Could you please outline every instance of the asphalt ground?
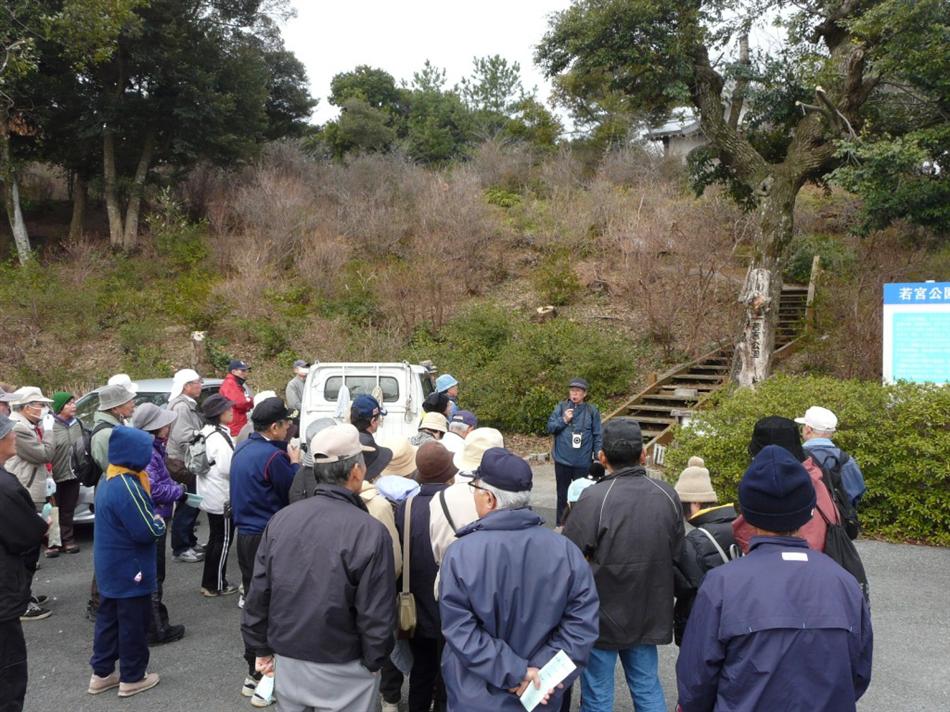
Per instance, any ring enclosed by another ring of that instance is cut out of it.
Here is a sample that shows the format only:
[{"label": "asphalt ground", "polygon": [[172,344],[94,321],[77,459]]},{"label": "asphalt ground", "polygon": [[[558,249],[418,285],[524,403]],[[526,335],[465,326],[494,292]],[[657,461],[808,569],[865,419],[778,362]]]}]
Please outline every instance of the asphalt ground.
[{"label": "asphalt ground", "polygon": [[[159,687],[123,701],[110,692],[96,697],[87,695],[93,626],[83,617],[92,570],[91,526],[82,529],[80,554],[44,560],[34,582],[34,591],[51,596],[52,618],[23,624],[28,646],[30,680],[25,707],[26,712],[106,712],[135,710],[139,712],[225,712],[255,709],[239,693],[245,671],[239,630],[240,616],[236,596],[205,600],[199,593],[201,565],[169,561],[165,597],[173,623],[184,623],[188,629],[184,640],[152,649],[150,669],[162,675]],[[871,687],[857,707],[862,712],[885,712],[950,710],[950,635],[950,550],[861,540],[857,543],[871,581],[872,613],[875,636],[874,667]],[[536,466],[534,506],[548,522],[553,522],[554,489],[552,467]],[[675,706],[675,645],[660,648],[660,672],[670,710]],[[615,710],[626,712],[634,710],[618,667]],[[233,550],[229,567],[231,581],[240,580]],[[207,525],[202,516],[199,538],[207,538]]]}]

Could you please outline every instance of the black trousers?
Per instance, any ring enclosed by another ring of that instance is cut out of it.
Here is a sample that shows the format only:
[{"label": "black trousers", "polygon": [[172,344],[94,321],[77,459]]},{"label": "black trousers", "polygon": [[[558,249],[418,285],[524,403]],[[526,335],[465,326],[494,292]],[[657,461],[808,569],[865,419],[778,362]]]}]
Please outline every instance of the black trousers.
[{"label": "black trousers", "polygon": [[410,675],[408,699],[408,712],[429,712],[435,701],[435,712],[443,712],[446,708],[446,694],[440,671],[441,656],[444,640],[441,636],[437,639],[415,636],[408,641],[413,655],[413,664]]},{"label": "black trousers", "polygon": [[[240,567],[245,597],[249,594],[257,550],[263,534],[244,534],[239,532],[236,540],[239,569]],[[256,654],[245,646],[244,658],[248,665],[248,674],[253,677],[259,677],[255,668]]]},{"label": "black trousers", "polygon": [[22,712],[28,679],[27,652],[21,622],[17,617],[11,620],[0,622],[0,712]]},{"label": "black trousers", "polygon": [[226,573],[227,561],[232,539],[232,522],[230,517],[225,518],[224,514],[217,514],[207,513],[210,532],[204,562],[202,581],[202,587],[212,591],[222,590],[228,584]]},{"label": "black trousers", "polygon": [[80,492],[80,483],[78,479],[70,479],[62,482],[58,482],[55,497],[55,502],[59,509],[59,521],[61,533],[61,542],[64,547],[74,545],[75,541],[74,530],[74,515]]},{"label": "black trousers", "polygon": [[555,462],[556,493],[557,497],[556,521],[558,526],[563,525],[563,516],[567,501],[567,492],[569,487],[573,480],[586,476],[589,471],[589,467],[575,467]]},{"label": "black trousers", "polygon": [[392,662],[390,658],[386,658],[380,671],[380,693],[386,703],[398,704],[401,699],[401,690],[404,680],[404,676]]},{"label": "black trousers", "polygon": [[166,575],[167,531],[156,539],[156,555],[157,589],[151,596],[151,605],[152,611],[148,630],[150,639],[154,640],[160,638],[162,633],[169,625],[169,616],[167,608],[163,602],[163,585]]}]

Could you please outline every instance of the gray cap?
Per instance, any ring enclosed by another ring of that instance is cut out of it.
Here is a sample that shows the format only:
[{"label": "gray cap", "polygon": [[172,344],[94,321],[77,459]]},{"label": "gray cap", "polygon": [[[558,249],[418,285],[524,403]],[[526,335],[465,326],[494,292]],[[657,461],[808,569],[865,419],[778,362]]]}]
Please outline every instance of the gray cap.
[{"label": "gray cap", "polygon": [[302,466],[313,466],[313,455],[309,451],[309,444],[317,433],[329,427],[337,425],[336,419],[328,418],[320,418],[311,422],[307,427],[303,443],[304,445],[302,459]]},{"label": "gray cap", "polygon": [[9,432],[11,432],[14,426],[14,421],[5,415],[0,414],[0,439],[4,438]]},{"label": "gray cap", "polygon": [[134,411],[131,422],[132,426],[138,429],[150,432],[154,432],[175,421],[179,415],[175,412],[158,406],[156,404],[147,402],[139,405]]},{"label": "gray cap", "polygon": [[102,388],[99,392],[100,403],[99,404],[98,411],[107,411],[127,403],[135,398],[135,394],[130,391],[122,385],[109,385]]}]

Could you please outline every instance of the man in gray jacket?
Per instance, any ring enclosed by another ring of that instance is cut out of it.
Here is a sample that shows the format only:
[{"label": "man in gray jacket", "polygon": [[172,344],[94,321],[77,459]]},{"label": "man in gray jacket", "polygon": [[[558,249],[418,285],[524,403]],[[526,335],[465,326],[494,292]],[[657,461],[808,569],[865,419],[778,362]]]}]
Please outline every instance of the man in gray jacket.
[{"label": "man in gray jacket", "polygon": [[[196,475],[186,470],[185,459],[187,449],[197,433],[204,427],[205,422],[199,411],[197,402],[202,390],[202,377],[193,369],[182,369],[174,374],[168,409],[177,414],[168,439],[166,457],[166,462],[170,475],[178,482],[185,485],[190,493],[196,493]],[[195,531],[196,521],[200,510],[184,502],[177,502],[171,526],[171,544],[174,561],[196,563],[204,560],[204,547],[199,546]]]},{"label": "man in gray jacket", "polygon": [[614,708],[614,672],[619,655],[637,712],[663,712],[667,709],[658,675],[657,645],[668,644],[672,639],[674,592],[674,562],[679,556],[685,536],[680,499],[670,485],[647,476],[643,463],[643,442],[639,425],[632,419],[620,418],[609,421],[603,431],[603,446],[597,457],[608,473],[601,481],[586,488],[567,519],[563,534],[577,545],[591,564],[600,600],[600,634],[582,678],[582,712],[611,712]]},{"label": "man in gray jacket", "polygon": [[304,712],[315,708],[329,712],[368,712],[378,709],[379,671],[394,646],[396,592],[392,546],[387,529],[369,514],[359,495],[366,470],[358,430],[348,423],[320,430],[311,443],[317,487],[313,496],[283,508],[269,520],[257,551],[253,576],[244,607],[242,631],[246,646],[255,653],[257,671],[272,676],[277,660],[276,692],[282,712]]}]

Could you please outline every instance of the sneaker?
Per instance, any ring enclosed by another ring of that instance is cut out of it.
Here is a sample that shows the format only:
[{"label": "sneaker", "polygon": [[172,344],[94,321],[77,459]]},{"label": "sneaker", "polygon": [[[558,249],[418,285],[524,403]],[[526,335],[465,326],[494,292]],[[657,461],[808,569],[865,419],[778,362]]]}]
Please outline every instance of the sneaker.
[{"label": "sneaker", "polygon": [[245,677],[241,692],[241,695],[245,697],[252,697],[254,694],[259,680],[249,675]]},{"label": "sneaker", "polygon": [[207,550],[207,546],[199,543],[197,543],[191,547],[195,552],[201,554],[205,554]]},{"label": "sneaker", "polygon": [[88,621],[92,622],[96,622],[97,616],[98,608],[89,603],[86,608],[85,617]]},{"label": "sneaker", "polygon": [[150,689],[156,686],[160,680],[159,675],[155,673],[147,672],[141,680],[131,683],[120,682],[119,687],[118,697],[123,698],[130,697],[139,693]]},{"label": "sneaker", "polygon": [[175,561],[189,563],[196,563],[204,560],[204,555],[197,552],[193,549],[187,549],[180,554],[172,556]]},{"label": "sneaker", "polygon": [[220,596],[225,596],[232,595],[238,592],[238,587],[234,586],[230,584],[226,583],[224,587],[218,592]]},{"label": "sneaker", "polygon": [[115,671],[108,676],[102,677],[95,674],[91,675],[89,686],[87,690],[88,694],[96,695],[118,687],[120,683],[119,675],[118,671]]},{"label": "sneaker", "polygon": [[386,702],[384,699],[382,702],[382,712],[399,712],[398,703]]},{"label": "sneaker", "polygon": [[256,693],[254,693],[251,699],[251,705],[258,708],[264,708],[269,706],[275,704],[276,698],[273,697],[269,700],[267,700]]},{"label": "sneaker", "polygon": [[41,606],[47,603],[49,599],[47,595],[41,595],[37,596],[33,595],[35,596],[31,596],[31,602],[37,605]]},{"label": "sneaker", "polygon": [[73,544],[64,545],[62,549],[66,554],[78,554],[81,550],[80,546]]},{"label": "sneaker", "polygon": [[48,609],[36,604],[31,601],[28,605],[26,611],[20,617],[20,621],[42,620],[51,616],[52,612]]},{"label": "sneaker", "polygon": [[238,605],[239,609],[243,609],[245,604],[245,597],[242,593],[239,597],[238,601]]},{"label": "sneaker", "polygon": [[185,625],[170,625],[154,635],[149,635],[148,642],[148,646],[156,646],[175,642],[182,639],[185,634]]},{"label": "sneaker", "polygon": [[62,551],[61,547],[50,547],[45,550],[44,554],[46,558],[57,558]]}]

